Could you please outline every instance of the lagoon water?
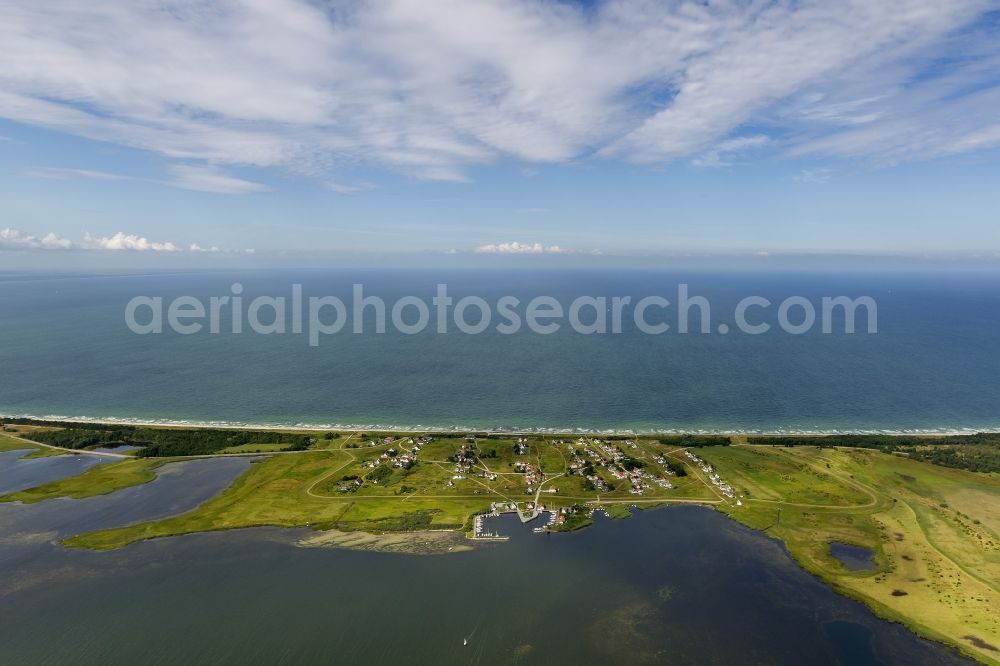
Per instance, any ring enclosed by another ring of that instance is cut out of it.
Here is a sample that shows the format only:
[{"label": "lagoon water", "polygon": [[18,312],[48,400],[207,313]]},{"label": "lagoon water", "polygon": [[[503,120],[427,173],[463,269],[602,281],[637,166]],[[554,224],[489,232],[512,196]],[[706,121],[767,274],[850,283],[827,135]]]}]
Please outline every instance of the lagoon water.
[{"label": "lagoon water", "polygon": [[[1000,428],[1000,278],[997,273],[680,273],[645,271],[383,271],[214,272],[119,276],[25,274],[0,276],[0,414],[270,424],[422,426],[437,428],[554,428],[729,431],[948,430]],[[419,335],[349,333],[350,327],[310,348],[305,335],[234,335],[224,315],[221,334],[138,336],[124,325],[125,304],[133,297],[224,296],[235,281],[244,285],[244,302],[261,295],[290,297],[292,283],[301,283],[306,296],[336,295],[348,301],[354,282],[391,303],[407,294],[430,301],[437,283],[446,283],[452,296],[479,295],[491,303],[504,294],[525,301],[549,294],[567,306],[576,296],[663,296],[676,303],[678,283],[710,301],[713,332],[721,322],[734,330],[734,306],[743,296],[763,295],[775,305],[750,317],[776,324],[776,305],[788,296],[802,296],[819,306],[822,296],[871,296],[878,304],[878,334],[838,334],[843,321],[834,320],[834,334],[790,335],[775,331],[763,335],[676,333],[676,311],[666,311],[674,330],[661,336],[640,334],[627,315],[622,334],[581,336],[564,325],[558,333],[501,335],[491,328],[481,335],[437,334],[433,326]]]},{"label": "lagoon water", "polygon": [[[61,535],[182,512],[222,488],[250,463],[228,458],[167,465],[153,483],[86,500],[55,500],[33,505],[0,504],[0,661],[12,664],[57,663],[241,663],[578,664],[582,663],[925,664],[962,663],[944,648],[919,639],[900,626],[875,619],[864,607],[838,595],[796,566],[777,542],[742,527],[710,509],[686,507],[646,511],[620,521],[601,519],[595,527],[571,534],[535,534],[508,516],[498,528],[513,535],[509,542],[484,544],[469,552],[432,555],[363,552],[294,546],[304,530],[257,529],[154,540],[111,552],[67,551],[55,542]],[[6,460],[0,468],[0,483],[22,463]]]},{"label": "lagoon water", "polygon": [[64,456],[29,458],[23,458],[25,451],[2,451],[0,455],[0,469],[5,470],[0,480],[0,494],[6,494],[37,486],[54,480],[83,473],[89,468],[104,461],[94,456]]}]

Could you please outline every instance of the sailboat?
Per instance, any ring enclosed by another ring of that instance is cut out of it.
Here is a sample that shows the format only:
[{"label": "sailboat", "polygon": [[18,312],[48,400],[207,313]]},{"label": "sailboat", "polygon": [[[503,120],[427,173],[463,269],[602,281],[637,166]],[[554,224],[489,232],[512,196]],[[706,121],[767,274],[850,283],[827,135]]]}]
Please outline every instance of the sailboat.
[{"label": "sailboat", "polygon": [[469,641],[474,635],[478,629],[479,624],[478,623],[471,633],[467,636],[463,638],[463,646],[467,646]]}]

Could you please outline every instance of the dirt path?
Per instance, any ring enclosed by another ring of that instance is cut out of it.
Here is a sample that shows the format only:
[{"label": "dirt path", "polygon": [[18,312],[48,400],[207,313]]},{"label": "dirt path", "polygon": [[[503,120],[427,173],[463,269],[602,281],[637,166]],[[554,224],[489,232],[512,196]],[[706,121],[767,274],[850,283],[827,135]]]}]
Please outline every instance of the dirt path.
[{"label": "dirt path", "polygon": [[56,450],[71,454],[91,455],[104,458],[119,459],[126,459],[134,457],[129,455],[104,452],[93,451],[82,449],[71,449],[43,443],[28,439],[9,433],[4,432],[3,436],[30,444],[33,446],[43,447],[49,449]]},{"label": "dirt path", "polygon": [[820,467],[809,460],[805,460],[799,455],[789,452],[779,452],[782,454],[794,458],[807,465],[816,471],[834,477],[843,483],[868,496],[870,500],[864,504],[848,505],[833,505],[789,502],[782,500],[772,500],[760,498],[746,498],[747,501],[782,504],[790,506],[816,509],[839,510],[855,510],[873,508],[879,503],[879,496],[874,490],[857,480],[846,477],[841,474],[830,469]]},{"label": "dirt path", "polygon": [[[317,485],[353,462],[356,461],[356,457],[342,446],[337,449],[329,449],[326,451],[335,452],[343,452],[348,456],[348,460],[341,465],[317,478],[306,490],[306,494],[312,497],[322,499],[330,499],[330,496],[319,495],[314,493],[313,490]],[[344,445],[355,436],[356,432],[343,441]]]}]

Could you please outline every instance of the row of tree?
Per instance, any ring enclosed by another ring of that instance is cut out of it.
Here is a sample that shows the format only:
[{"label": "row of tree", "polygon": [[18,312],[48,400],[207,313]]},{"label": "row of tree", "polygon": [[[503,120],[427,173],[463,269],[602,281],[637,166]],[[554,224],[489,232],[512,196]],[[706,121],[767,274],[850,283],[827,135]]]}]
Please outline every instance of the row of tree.
[{"label": "row of tree", "polygon": [[683,435],[672,435],[664,436],[659,438],[659,443],[666,446],[692,448],[697,448],[713,446],[728,446],[731,442],[730,437],[721,435],[696,435],[687,434]]},{"label": "row of tree", "polygon": [[828,436],[757,436],[748,438],[748,443],[778,446],[807,446],[832,447],[837,446],[872,449],[887,453],[902,454],[914,459],[949,467],[979,472],[1000,472],[1000,433],[976,433],[965,435],[939,436],[859,434]]},{"label": "row of tree", "polygon": [[[211,454],[232,446],[260,444],[285,444],[285,450],[305,450],[317,440],[310,434],[286,433],[268,430],[219,429],[211,428],[152,428],[143,426],[47,422],[41,425],[55,426],[60,429],[34,431],[30,438],[43,443],[70,449],[82,449],[100,447],[113,448],[126,445],[142,447],[138,455],[144,457],[157,457]],[[328,438],[340,437],[336,433]]]}]

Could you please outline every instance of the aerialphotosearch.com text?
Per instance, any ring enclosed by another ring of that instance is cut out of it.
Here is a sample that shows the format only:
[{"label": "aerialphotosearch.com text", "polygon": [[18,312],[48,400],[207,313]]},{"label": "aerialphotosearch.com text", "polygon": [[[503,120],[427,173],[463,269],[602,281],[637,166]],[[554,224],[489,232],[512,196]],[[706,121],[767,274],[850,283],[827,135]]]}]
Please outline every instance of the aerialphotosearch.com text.
[{"label": "aerialphotosearch.com text", "polygon": [[868,334],[877,333],[877,304],[872,297],[825,296],[813,299],[792,295],[777,301],[758,295],[747,295],[717,318],[708,297],[692,294],[688,284],[680,283],[670,298],[661,295],[629,296],[579,296],[568,302],[544,294],[527,299],[508,295],[489,300],[475,295],[451,296],[447,284],[439,284],[430,298],[408,295],[388,301],[377,295],[366,293],[364,284],[353,284],[350,297],[304,295],[302,284],[293,284],[288,295],[245,297],[242,283],[232,283],[228,294],[208,297],[180,296],[168,300],[161,296],[135,296],[125,306],[125,323],[131,331],[142,336],[170,331],[177,334],[239,334],[250,332],[261,335],[304,334],[310,346],[319,346],[323,337],[339,334],[386,333],[389,327],[402,334],[415,335],[430,329],[439,335],[456,332],[475,336],[491,329],[506,336],[524,331],[547,336],[565,328],[582,335],[616,335],[628,330],[650,335],[675,333],[759,335],[774,331],[798,336],[813,331],[854,334],[858,327]]}]

